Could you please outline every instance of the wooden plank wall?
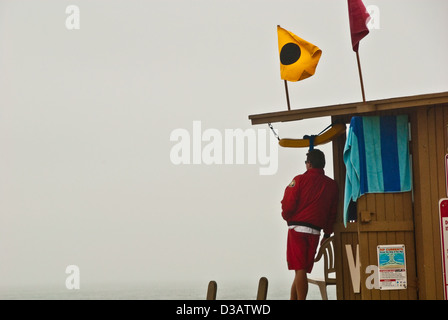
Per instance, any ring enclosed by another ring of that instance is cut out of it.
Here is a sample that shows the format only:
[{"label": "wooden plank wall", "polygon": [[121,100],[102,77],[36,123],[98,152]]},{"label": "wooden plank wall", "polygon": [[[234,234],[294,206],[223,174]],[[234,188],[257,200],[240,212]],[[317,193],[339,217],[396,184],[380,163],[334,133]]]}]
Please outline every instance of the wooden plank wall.
[{"label": "wooden plank wall", "polygon": [[[335,228],[339,248],[336,255],[341,258],[337,267],[338,286],[343,288],[337,287],[338,299],[349,300],[413,300],[417,299],[416,257],[414,235],[414,225],[412,209],[412,195],[410,191],[405,193],[381,194],[366,194],[359,198],[357,202],[358,222],[350,223],[345,228],[341,221]],[[404,244],[406,249],[406,260],[408,288],[404,290],[390,290],[368,289],[366,285],[367,279],[372,273],[366,273],[366,268],[371,265],[378,266],[377,255],[377,245]],[[359,243],[361,287],[361,292],[356,294],[354,292],[349,271],[347,254],[344,247],[348,244],[352,246],[352,251],[356,253],[356,247]],[[363,223],[360,218],[362,210],[371,214],[371,221]]]},{"label": "wooden plank wall", "polygon": [[[336,257],[341,257],[336,261],[337,275],[337,298],[346,300],[363,299],[443,299],[442,272],[438,205],[439,199],[446,197],[444,157],[448,152],[447,145],[448,104],[422,106],[405,110],[409,114],[411,125],[411,143],[413,186],[413,193],[386,195],[372,194],[361,198],[358,202],[358,212],[365,210],[373,212],[372,221],[403,221],[404,225],[408,225],[397,231],[393,230],[373,233],[356,232],[357,228],[357,222],[348,228],[343,228],[342,219],[343,193],[345,182],[345,168],[342,157],[345,140],[345,136],[341,137],[333,142],[334,176],[340,188],[340,207],[335,232],[335,245]],[[361,286],[363,288],[366,276],[364,272],[365,266],[376,260],[376,252],[373,248],[378,244],[394,244],[399,242],[406,244],[406,252],[408,267],[408,281],[411,290],[395,291],[364,290],[361,294],[354,294],[351,282],[345,248],[345,244],[351,244],[353,252],[356,252],[356,244],[369,248],[367,255],[361,252]],[[333,117],[332,122],[343,119],[349,121],[346,117]],[[414,222],[413,231],[408,229],[412,218]],[[415,254],[415,264],[408,259]],[[414,280],[415,274],[418,280]],[[418,292],[414,290],[418,286]]]},{"label": "wooden plank wall", "polygon": [[[412,195],[410,191],[403,193],[367,194],[361,197],[357,203],[360,252],[361,260],[361,295],[363,300],[417,300],[416,261],[414,235],[414,226],[412,208]],[[365,271],[366,267],[370,265],[378,265],[377,256],[377,245],[392,245],[394,244],[404,244],[406,252],[406,261],[407,279],[408,285],[407,289],[391,290],[367,289],[365,284],[368,276]],[[364,222],[359,218],[362,211],[370,213],[371,222]]]},{"label": "wooden plank wall", "polygon": [[438,205],[439,199],[446,197],[444,158],[446,152],[446,133],[448,121],[448,104],[416,108],[411,115],[411,122],[413,158],[415,228],[417,263],[417,270],[419,282],[419,299],[443,299],[442,270]]},{"label": "wooden plank wall", "polygon": [[[352,281],[348,264],[346,245],[350,245],[356,262],[356,249],[358,244],[360,244],[360,238],[366,238],[365,234],[359,233],[358,227],[358,223],[349,223],[346,228],[343,223],[343,205],[344,199],[345,177],[346,170],[343,160],[343,152],[345,144],[346,136],[344,135],[333,141],[334,178],[338,182],[339,190],[339,208],[335,228],[335,249],[336,263],[337,291],[337,299],[344,300],[378,299],[378,297],[366,295],[365,284],[365,268],[369,265],[376,265],[376,252],[367,248],[360,249],[361,265],[360,269],[361,277],[361,293],[354,293]],[[365,210],[367,204],[366,197],[361,197],[358,202],[358,210]],[[343,121],[347,123],[350,121],[350,117],[333,117],[332,122]],[[375,206],[370,201],[369,205],[373,210]],[[376,248],[376,243],[371,241],[372,246]],[[375,195],[371,195],[370,199],[374,199]]]},{"label": "wooden plank wall", "polygon": [[[361,299],[361,294],[354,294],[351,282],[351,277],[349,271],[348,262],[345,247],[346,244],[351,244],[353,252],[356,252],[356,246],[358,243],[358,236],[357,232],[340,232],[340,230],[345,230],[343,223],[343,206],[344,198],[345,176],[346,171],[343,159],[343,152],[346,138],[345,133],[333,141],[333,155],[334,177],[339,187],[339,205],[335,228],[335,257],[336,277],[337,281],[336,290],[338,300],[357,300]],[[332,117],[332,122],[343,121],[350,121],[350,118]]]}]

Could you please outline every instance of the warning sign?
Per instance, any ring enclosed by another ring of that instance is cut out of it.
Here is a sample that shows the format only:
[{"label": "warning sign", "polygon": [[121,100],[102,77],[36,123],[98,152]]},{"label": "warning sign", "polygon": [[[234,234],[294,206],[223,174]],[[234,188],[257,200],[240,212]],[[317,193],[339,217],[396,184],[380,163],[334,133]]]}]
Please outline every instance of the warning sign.
[{"label": "warning sign", "polygon": [[447,277],[448,259],[448,199],[444,198],[439,201],[439,208],[441,239],[442,258],[444,293],[445,300],[448,300],[448,281]]},{"label": "warning sign", "polygon": [[384,290],[407,289],[407,277],[405,253],[405,246],[401,244],[399,245],[381,245],[377,246],[379,279],[380,290]]}]

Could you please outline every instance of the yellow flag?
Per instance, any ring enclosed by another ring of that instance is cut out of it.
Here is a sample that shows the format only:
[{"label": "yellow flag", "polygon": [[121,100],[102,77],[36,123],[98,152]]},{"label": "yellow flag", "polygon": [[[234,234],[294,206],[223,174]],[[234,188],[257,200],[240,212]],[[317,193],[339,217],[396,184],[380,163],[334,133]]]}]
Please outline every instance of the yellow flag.
[{"label": "yellow flag", "polygon": [[278,41],[280,61],[281,79],[289,81],[300,81],[314,75],[318,63],[321,56],[322,52],[318,47],[302,39],[296,35],[278,26],[277,25],[278,37]]}]

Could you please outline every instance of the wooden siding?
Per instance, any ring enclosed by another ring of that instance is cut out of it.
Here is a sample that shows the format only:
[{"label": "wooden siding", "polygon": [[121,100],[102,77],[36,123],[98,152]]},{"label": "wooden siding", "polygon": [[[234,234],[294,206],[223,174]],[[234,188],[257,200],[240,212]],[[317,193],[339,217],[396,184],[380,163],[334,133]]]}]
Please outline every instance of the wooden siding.
[{"label": "wooden siding", "polygon": [[417,267],[419,283],[419,299],[443,299],[443,289],[442,270],[438,203],[440,198],[446,198],[445,176],[444,157],[446,153],[446,133],[448,121],[448,105],[445,104],[416,109],[411,115],[412,131],[414,190],[415,233],[416,243]]},{"label": "wooden siding", "polygon": [[[448,103],[439,105],[423,106],[401,110],[392,110],[376,113],[380,115],[405,113],[409,115],[411,127],[411,139],[410,146],[412,162],[413,192],[389,194],[368,194],[361,197],[357,204],[358,218],[362,211],[371,212],[372,221],[368,223],[351,223],[346,229],[342,223],[342,204],[339,209],[338,222],[335,227],[336,233],[335,245],[336,255],[341,260],[336,264],[338,277],[337,294],[338,299],[443,299],[442,272],[438,203],[440,198],[446,197],[444,156],[447,152]],[[408,276],[408,289],[402,290],[381,291],[374,289],[368,290],[364,285],[369,274],[365,274],[366,265],[377,265],[376,246],[380,244],[401,244],[405,244]],[[361,280],[361,293],[354,295],[345,249],[346,244],[352,245],[352,250],[356,254],[356,245],[360,244]],[[334,176],[341,190],[345,189],[345,170],[342,155],[346,137],[341,137],[333,142]],[[332,121],[350,121],[348,116],[333,117]],[[339,199],[343,202],[343,191]]]}]

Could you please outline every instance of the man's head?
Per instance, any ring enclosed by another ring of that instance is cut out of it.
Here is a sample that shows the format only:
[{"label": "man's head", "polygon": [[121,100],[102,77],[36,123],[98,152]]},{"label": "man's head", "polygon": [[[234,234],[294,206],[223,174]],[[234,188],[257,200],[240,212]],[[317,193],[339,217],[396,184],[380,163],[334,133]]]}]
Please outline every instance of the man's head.
[{"label": "man's head", "polygon": [[310,167],[323,169],[325,166],[325,156],[323,152],[317,149],[312,149],[314,150],[310,150],[307,154],[307,158],[306,162],[307,166],[307,170]]}]

